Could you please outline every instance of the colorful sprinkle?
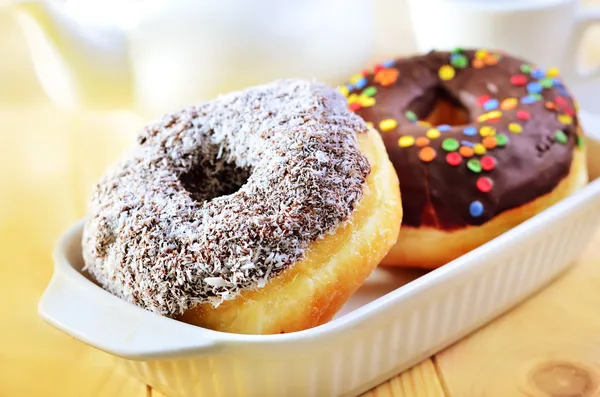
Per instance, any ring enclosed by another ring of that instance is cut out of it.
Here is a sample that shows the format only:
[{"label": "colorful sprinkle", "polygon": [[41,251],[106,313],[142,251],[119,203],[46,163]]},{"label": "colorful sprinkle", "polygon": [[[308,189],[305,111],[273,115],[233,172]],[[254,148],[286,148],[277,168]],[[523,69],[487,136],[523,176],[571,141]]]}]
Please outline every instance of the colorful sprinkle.
[{"label": "colorful sprinkle", "polygon": [[497,110],[493,110],[493,111],[487,113],[487,120],[490,121],[497,121],[501,118],[502,114],[502,112]]},{"label": "colorful sprinkle", "polygon": [[531,76],[536,79],[541,79],[545,77],[545,73],[543,69],[539,68],[537,68],[531,72]]},{"label": "colorful sprinkle", "polygon": [[439,130],[435,128],[431,128],[426,132],[426,136],[431,139],[437,139],[441,135]]},{"label": "colorful sprinkle", "polygon": [[423,120],[418,120],[417,123],[417,125],[424,127],[429,127],[427,128],[431,127],[431,123],[428,122]]},{"label": "colorful sprinkle", "polygon": [[382,66],[386,68],[390,68],[390,67],[394,66],[395,61],[393,60],[388,60],[386,61],[381,63]]},{"label": "colorful sprinkle", "polygon": [[524,104],[532,104],[536,102],[537,98],[531,95],[529,95],[522,98],[521,99],[521,103]]},{"label": "colorful sprinkle", "polygon": [[426,137],[418,137],[415,142],[417,147],[423,147],[427,146],[430,142],[430,140]]},{"label": "colorful sprinkle", "polygon": [[370,107],[376,104],[376,99],[372,97],[364,96],[360,95],[362,96],[359,96],[359,101],[360,105],[364,108]]},{"label": "colorful sprinkle", "polygon": [[475,145],[473,142],[467,141],[466,140],[462,140],[461,143],[462,145],[472,147]]},{"label": "colorful sprinkle", "polygon": [[552,67],[547,70],[546,75],[547,77],[552,78],[557,77],[559,74],[559,69],[556,67]]},{"label": "colorful sprinkle", "polygon": [[483,170],[486,171],[490,171],[494,169],[496,164],[496,161],[494,157],[490,156],[483,156],[480,161]]},{"label": "colorful sprinkle", "polygon": [[492,190],[493,186],[493,182],[490,178],[486,177],[479,177],[476,182],[476,186],[481,192],[486,193],[490,192]]},{"label": "colorful sprinkle", "polygon": [[567,135],[561,130],[557,130],[555,133],[554,138],[556,141],[562,144],[563,144],[567,143],[568,139]]},{"label": "colorful sprinkle", "polygon": [[540,84],[540,83],[534,81],[527,84],[527,91],[532,94],[538,93],[542,92],[543,88]]},{"label": "colorful sprinkle", "polygon": [[469,209],[471,216],[475,217],[479,217],[483,214],[484,210],[484,208],[483,204],[479,201],[475,200],[470,204]]},{"label": "colorful sprinkle", "polygon": [[418,118],[416,114],[412,111],[409,110],[405,112],[405,115],[408,120],[413,122],[417,121]]},{"label": "colorful sprinkle", "polygon": [[349,105],[349,109],[352,111],[356,111],[360,109],[361,109],[361,104],[358,102],[354,102]]},{"label": "colorful sprinkle", "polygon": [[459,147],[459,143],[456,139],[450,138],[446,138],[442,143],[442,148],[446,151],[456,151]]},{"label": "colorful sprinkle", "polygon": [[351,84],[355,84],[356,83],[360,80],[364,78],[364,77],[361,73],[357,73],[350,77],[349,81]]},{"label": "colorful sprinkle", "polygon": [[452,80],[455,76],[455,69],[450,65],[445,65],[441,66],[438,72],[438,74],[441,80],[446,81]]},{"label": "colorful sprinkle", "polygon": [[511,110],[515,108],[518,104],[518,99],[513,97],[514,98],[507,98],[502,101],[500,105],[500,108],[503,110]]},{"label": "colorful sprinkle", "polygon": [[544,78],[539,81],[540,86],[547,89],[552,88],[554,84],[554,80],[550,78]]},{"label": "colorful sprinkle", "polygon": [[567,107],[568,105],[568,103],[566,99],[562,96],[556,96],[554,100],[555,104],[560,107]]},{"label": "colorful sprinkle", "polygon": [[496,129],[493,127],[485,125],[480,128],[479,133],[482,137],[487,137],[492,136],[496,134]]},{"label": "colorful sprinkle", "polygon": [[527,78],[525,75],[521,74],[517,74],[510,77],[510,81],[513,85],[518,86],[525,86],[527,83]]},{"label": "colorful sprinkle", "polygon": [[446,159],[447,163],[453,166],[457,166],[461,164],[462,160],[462,159],[461,155],[456,152],[451,152],[446,155]]},{"label": "colorful sprinkle", "polygon": [[482,169],[480,161],[476,159],[471,159],[467,161],[467,168],[473,172],[476,173],[480,173]]},{"label": "colorful sprinkle", "polygon": [[483,95],[479,97],[478,97],[476,101],[478,105],[479,106],[483,106],[486,102],[490,100],[490,96],[488,95]]},{"label": "colorful sprinkle", "polygon": [[473,156],[474,155],[474,151],[472,147],[466,146],[461,146],[459,150],[459,152],[462,157],[469,158]]},{"label": "colorful sprinkle", "polygon": [[467,67],[468,65],[468,60],[464,55],[460,54],[452,54],[450,59],[450,63],[456,68],[462,69]]},{"label": "colorful sprinkle", "polygon": [[499,61],[499,59],[495,56],[491,54],[488,54],[483,60],[485,64],[491,66],[496,65]]},{"label": "colorful sprinkle", "polygon": [[486,154],[487,150],[483,144],[479,143],[478,143],[474,145],[473,149],[475,153],[475,154],[480,155]]},{"label": "colorful sprinkle", "polygon": [[399,146],[404,148],[412,146],[414,144],[415,140],[413,136],[403,136],[399,138],[398,143]]},{"label": "colorful sprinkle", "polygon": [[425,147],[420,150],[419,155],[420,160],[424,162],[431,162],[436,156],[436,151],[431,147]]},{"label": "colorful sprinkle", "polygon": [[497,99],[491,99],[487,101],[486,101],[483,106],[484,110],[489,111],[496,109],[498,107],[499,103]]},{"label": "colorful sprinkle", "polygon": [[529,74],[530,73],[532,69],[530,65],[528,64],[522,64],[520,67],[521,72],[527,74]]},{"label": "colorful sprinkle", "polygon": [[512,122],[508,124],[508,127],[509,131],[516,134],[520,134],[522,131],[522,127],[520,124],[513,122]]},{"label": "colorful sprinkle", "polygon": [[380,130],[384,131],[388,131],[393,129],[397,127],[397,123],[396,120],[392,119],[385,119],[380,122],[379,125]]},{"label": "colorful sprinkle", "polygon": [[356,93],[352,93],[347,99],[348,103],[350,104],[358,102],[359,98],[357,94]]},{"label": "colorful sprinkle", "polygon": [[504,147],[509,141],[509,137],[503,134],[499,134],[495,137],[496,139],[498,148],[499,147]]},{"label": "colorful sprinkle", "polygon": [[578,148],[583,148],[585,143],[583,137],[582,137],[578,135],[576,139],[576,144]]},{"label": "colorful sprinkle", "polygon": [[387,86],[391,85],[396,82],[399,75],[399,70],[394,68],[385,68],[387,69],[382,69],[376,73],[373,80],[375,83],[379,83],[382,86]]},{"label": "colorful sprinkle", "polygon": [[478,59],[483,60],[488,55],[488,51],[486,50],[480,49],[475,52],[475,59]]},{"label": "colorful sprinkle", "polygon": [[556,109],[556,105],[552,102],[546,102],[544,105],[546,109],[550,110],[554,110]]},{"label": "colorful sprinkle", "polygon": [[486,136],[482,141],[482,143],[485,148],[489,150],[493,149],[497,146],[498,142],[497,143],[497,138],[493,136]]},{"label": "colorful sprinkle", "polygon": [[338,91],[344,95],[346,98],[349,94],[349,90],[347,86],[343,85],[338,87]]},{"label": "colorful sprinkle", "polygon": [[357,89],[362,89],[366,87],[368,83],[367,79],[364,77],[362,77],[362,78],[355,82],[354,85]]},{"label": "colorful sprinkle", "polygon": [[530,113],[526,111],[522,110],[520,110],[516,112],[516,114],[517,118],[521,120],[529,120],[530,118]]},{"label": "colorful sprinkle", "polygon": [[368,87],[362,91],[361,95],[368,96],[366,97],[371,97],[375,95],[377,92],[377,91],[376,87],[372,86],[370,86]]},{"label": "colorful sprinkle", "polygon": [[435,127],[441,132],[445,132],[450,131],[451,127],[450,125],[446,124],[442,124]]},{"label": "colorful sprinkle", "polygon": [[477,134],[477,129],[473,126],[469,126],[465,128],[464,127],[463,134],[469,136],[473,136]]},{"label": "colorful sprinkle", "polygon": [[472,61],[472,67],[476,69],[480,69],[484,67],[485,65],[482,59],[474,58]]},{"label": "colorful sprinkle", "polygon": [[567,114],[561,114],[557,116],[557,120],[561,123],[567,125],[572,123],[573,121],[571,116]]}]

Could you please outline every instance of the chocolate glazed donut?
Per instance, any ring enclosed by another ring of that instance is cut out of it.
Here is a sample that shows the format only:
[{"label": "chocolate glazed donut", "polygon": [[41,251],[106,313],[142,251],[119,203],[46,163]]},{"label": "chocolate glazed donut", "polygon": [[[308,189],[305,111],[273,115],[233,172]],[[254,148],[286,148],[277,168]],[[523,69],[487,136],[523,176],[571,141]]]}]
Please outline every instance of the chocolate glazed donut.
[{"label": "chocolate glazed donut", "polygon": [[338,88],[347,96],[349,107],[380,132],[399,177],[403,202],[403,224],[398,242],[382,264],[433,268],[439,266],[486,242],[558,201],[587,182],[582,134],[576,112],[576,104],[562,83],[556,69],[543,70],[523,60],[501,53],[482,50],[458,50],[451,52],[432,51],[428,54],[385,62],[352,77],[349,83]]}]

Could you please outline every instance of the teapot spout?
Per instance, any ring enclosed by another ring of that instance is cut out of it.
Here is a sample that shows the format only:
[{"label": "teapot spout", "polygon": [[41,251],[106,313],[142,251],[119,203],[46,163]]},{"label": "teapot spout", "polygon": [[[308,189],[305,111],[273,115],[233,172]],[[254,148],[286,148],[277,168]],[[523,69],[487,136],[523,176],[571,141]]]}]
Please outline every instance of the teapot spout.
[{"label": "teapot spout", "polygon": [[44,90],[52,100],[61,106],[72,108],[113,109],[131,107],[133,100],[131,75],[126,37],[123,31],[116,26],[85,26],[62,9],[61,3],[41,0],[16,1],[12,4],[28,44],[36,73]]}]

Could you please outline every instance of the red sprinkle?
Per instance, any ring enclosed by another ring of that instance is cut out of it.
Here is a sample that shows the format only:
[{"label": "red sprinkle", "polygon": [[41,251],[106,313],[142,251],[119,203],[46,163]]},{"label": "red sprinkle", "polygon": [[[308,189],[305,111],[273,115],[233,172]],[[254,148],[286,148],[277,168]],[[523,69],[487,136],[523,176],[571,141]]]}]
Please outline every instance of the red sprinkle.
[{"label": "red sprinkle", "polygon": [[568,104],[565,98],[561,96],[557,96],[555,99],[556,106],[557,105],[561,107],[565,107],[569,105]]},{"label": "red sprinkle", "polygon": [[530,113],[524,110],[520,110],[516,112],[516,114],[517,118],[521,120],[529,120],[530,118]]},{"label": "red sprinkle", "polygon": [[378,64],[374,66],[373,73],[375,74],[384,68],[383,67],[383,66],[379,64]]},{"label": "red sprinkle", "polygon": [[486,177],[479,177],[476,183],[477,188],[482,192],[486,193],[491,191],[493,186],[493,182],[490,178]]},{"label": "red sprinkle", "polygon": [[478,106],[482,106],[490,99],[489,95],[481,95],[477,100],[477,102]]},{"label": "red sprinkle", "polygon": [[480,160],[481,165],[483,170],[487,171],[491,171],[495,168],[496,162],[495,158],[491,156],[483,156]]},{"label": "red sprinkle", "polygon": [[510,77],[510,80],[513,85],[520,86],[525,86],[527,83],[527,78],[525,75],[521,74],[517,74]]},{"label": "red sprinkle", "polygon": [[457,166],[462,162],[462,158],[460,154],[456,152],[451,152],[446,155],[446,159],[447,163],[453,166]]},{"label": "red sprinkle", "polygon": [[570,107],[563,108],[564,112],[573,117],[575,116],[575,114],[574,110]]},{"label": "red sprinkle", "polygon": [[361,106],[359,102],[355,102],[349,105],[349,109],[353,111],[357,111],[357,110],[361,109]]},{"label": "red sprinkle", "polygon": [[367,77],[370,73],[371,72],[367,69],[365,69],[360,73],[364,76]]}]

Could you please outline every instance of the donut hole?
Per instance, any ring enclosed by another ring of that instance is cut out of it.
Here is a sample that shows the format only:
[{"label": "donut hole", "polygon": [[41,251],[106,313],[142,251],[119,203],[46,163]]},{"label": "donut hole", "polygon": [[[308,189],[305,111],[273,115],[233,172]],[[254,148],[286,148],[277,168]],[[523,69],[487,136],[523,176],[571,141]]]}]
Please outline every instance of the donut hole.
[{"label": "donut hole", "polygon": [[239,190],[248,180],[251,174],[251,169],[237,166],[233,162],[229,162],[225,160],[228,156],[222,156],[220,159],[215,156],[210,156],[202,159],[189,171],[180,175],[179,178],[183,186],[193,199],[201,203],[218,197],[232,194]]},{"label": "donut hole", "polygon": [[409,106],[409,109],[413,111],[417,116],[419,120],[423,120],[435,126],[445,124],[452,126],[465,125],[470,122],[469,112],[460,101],[451,95],[447,90],[440,86],[434,86],[424,92],[422,96],[417,97]]}]

